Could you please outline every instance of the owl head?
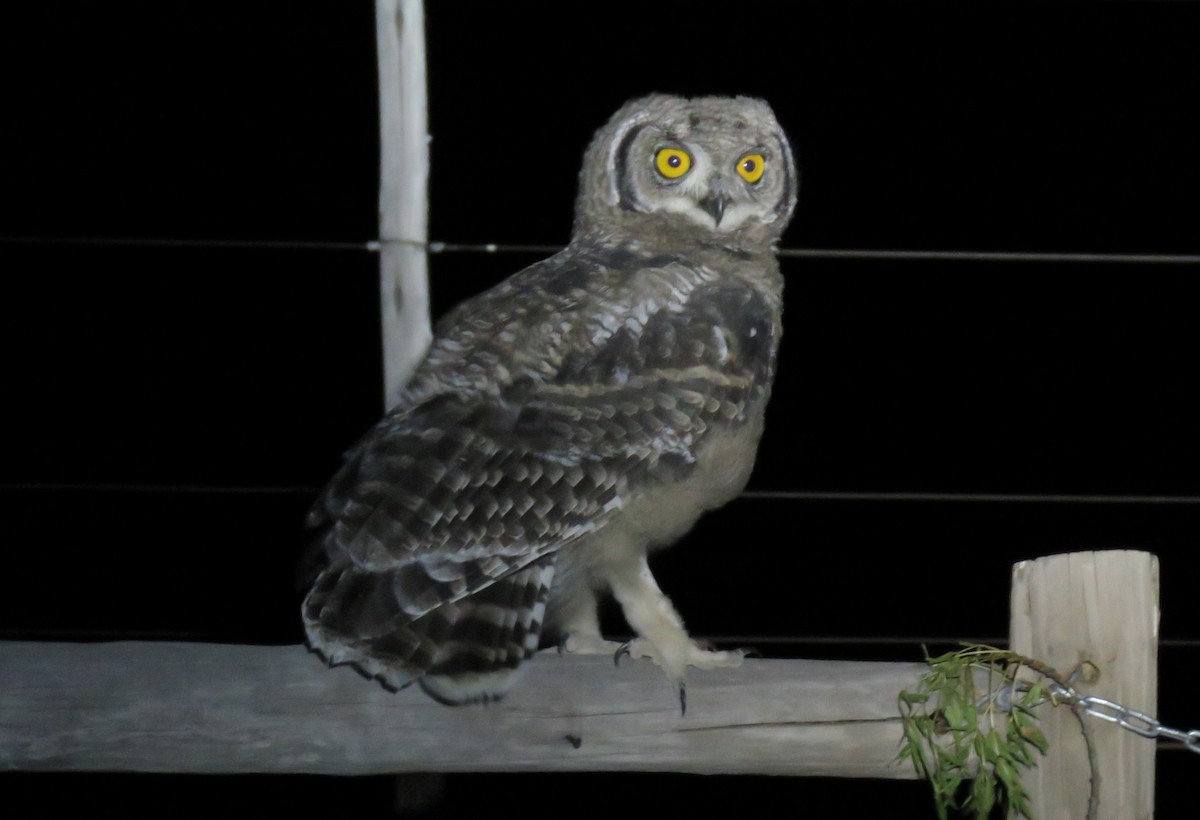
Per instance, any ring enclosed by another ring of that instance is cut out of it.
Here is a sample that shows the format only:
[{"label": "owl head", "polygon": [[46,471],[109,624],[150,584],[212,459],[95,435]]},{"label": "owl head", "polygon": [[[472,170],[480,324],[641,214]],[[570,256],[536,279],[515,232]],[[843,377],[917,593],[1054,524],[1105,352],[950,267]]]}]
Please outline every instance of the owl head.
[{"label": "owl head", "polygon": [[575,238],[657,240],[661,243],[695,242],[757,250],[776,243],[790,219],[796,203],[798,178],[789,143],[769,106],[761,100],[743,97],[705,97],[692,99],[663,95],[655,95],[628,102],[598,131],[585,154],[575,215]]}]

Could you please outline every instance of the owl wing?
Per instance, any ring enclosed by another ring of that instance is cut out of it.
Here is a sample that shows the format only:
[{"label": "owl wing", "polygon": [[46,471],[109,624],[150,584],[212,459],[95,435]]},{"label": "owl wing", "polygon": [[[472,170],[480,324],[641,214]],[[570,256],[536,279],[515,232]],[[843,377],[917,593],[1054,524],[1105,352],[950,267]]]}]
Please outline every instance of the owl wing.
[{"label": "owl wing", "polygon": [[617,328],[594,346],[570,349],[559,360],[553,380],[524,376],[480,390],[425,391],[419,402],[390,413],[352,452],[323,495],[309,523],[323,528],[328,562],[304,604],[309,642],[333,662],[352,662],[394,687],[418,680],[434,696],[452,702],[486,698],[501,691],[514,668],[536,650],[557,551],[600,527],[649,486],[685,478],[694,465],[696,449],[714,425],[731,423],[766,386],[763,357],[733,337],[728,310],[766,316],[751,306],[753,292],[726,286]]}]

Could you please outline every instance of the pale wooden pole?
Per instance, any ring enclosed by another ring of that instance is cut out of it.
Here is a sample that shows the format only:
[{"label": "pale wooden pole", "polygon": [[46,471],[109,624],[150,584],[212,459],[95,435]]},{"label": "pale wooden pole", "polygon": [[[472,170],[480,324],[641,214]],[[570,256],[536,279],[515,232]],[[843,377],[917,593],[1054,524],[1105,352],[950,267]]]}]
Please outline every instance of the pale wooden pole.
[{"label": "pale wooden pole", "polygon": [[380,223],[380,284],[385,407],[391,407],[431,342],[426,255],[429,163],[423,6],[421,0],[376,0],[381,146]]},{"label": "pale wooden pole", "polygon": [[[1065,676],[1082,663],[1090,662],[1098,673],[1073,684],[1081,695],[1097,695],[1150,715],[1156,714],[1158,626],[1159,616],[1157,557],[1145,552],[1118,550],[1055,555],[1019,563],[1014,566],[1010,631],[1012,651],[1042,661]],[[1031,795],[1034,814],[1041,820],[1077,820],[1086,816],[1091,772],[1079,721],[1067,706],[1037,710],[1051,751],[1022,777]],[[1148,820],[1154,813],[1155,742],[1101,719],[1084,716],[1093,734],[1099,777],[1099,820]]]}]

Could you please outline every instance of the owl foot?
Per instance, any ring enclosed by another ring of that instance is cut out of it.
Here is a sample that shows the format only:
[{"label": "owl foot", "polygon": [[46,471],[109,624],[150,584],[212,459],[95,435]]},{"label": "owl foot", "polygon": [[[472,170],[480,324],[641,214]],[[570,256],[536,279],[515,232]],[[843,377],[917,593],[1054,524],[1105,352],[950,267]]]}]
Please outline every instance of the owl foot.
[{"label": "owl foot", "polygon": [[[672,669],[680,664],[665,662],[661,654],[649,640],[642,638],[637,638],[621,644],[614,653],[614,664],[619,666],[622,656],[633,658],[647,658],[668,672],[668,676],[678,692],[682,716],[686,714],[687,703],[686,686],[682,676],[682,668],[678,673]],[[682,667],[691,666],[704,669],[739,667],[747,653],[741,649],[722,651],[717,651],[706,648],[696,641],[688,641]]]},{"label": "owl foot", "polygon": [[[738,649],[721,651],[711,649],[701,641],[688,641],[682,660],[682,666],[692,666],[703,669],[728,668],[740,667],[744,658],[749,654],[762,655],[755,650]],[[637,638],[619,645],[614,654],[614,664],[618,665],[623,656],[633,659],[647,658],[664,669],[677,665],[665,663],[659,650],[646,638]]]},{"label": "owl foot", "polygon": [[599,635],[591,635],[587,634],[579,635],[565,633],[558,646],[559,654],[606,655],[619,651],[622,645],[617,642],[605,640]]}]

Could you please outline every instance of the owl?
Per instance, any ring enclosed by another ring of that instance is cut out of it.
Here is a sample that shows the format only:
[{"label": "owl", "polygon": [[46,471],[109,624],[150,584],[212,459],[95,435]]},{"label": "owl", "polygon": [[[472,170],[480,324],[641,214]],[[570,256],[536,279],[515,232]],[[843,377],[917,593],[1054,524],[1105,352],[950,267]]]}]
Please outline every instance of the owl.
[{"label": "owl", "polygon": [[[511,688],[519,666],[545,642],[578,653],[612,652],[651,659],[665,670],[686,709],[685,669],[738,665],[742,651],[715,651],[693,640],[648,568],[647,555],[678,540],[702,515],[736,497],[750,477],[772,383],[781,331],[782,284],[774,249],[795,208],[798,179],[788,140],[768,105],[757,99],[653,95],[626,103],[597,133],[584,154],[571,241],[565,249],[452,310],[439,322],[429,351],[394,407],[350,452],[308,516],[320,545],[322,567],[301,607],[309,646],[331,664],[349,663],[393,689],[415,683],[439,702],[459,704],[497,699]],[[638,638],[619,646],[601,636],[596,606],[612,594]]]}]

